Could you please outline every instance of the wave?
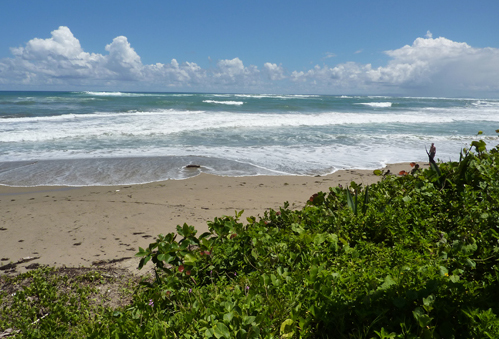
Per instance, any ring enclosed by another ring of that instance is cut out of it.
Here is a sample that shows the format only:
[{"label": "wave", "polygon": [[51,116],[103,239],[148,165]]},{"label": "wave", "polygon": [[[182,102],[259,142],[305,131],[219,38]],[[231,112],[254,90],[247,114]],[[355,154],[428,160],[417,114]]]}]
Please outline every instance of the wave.
[{"label": "wave", "polygon": [[207,100],[202,101],[205,103],[221,104],[228,105],[234,105],[239,106],[244,104],[244,102],[240,101],[225,101]]},{"label": "wave", "polygon": [[[159,93],[142,93],[120,92],[102,92],[87,91],[83,92],[79,92],[87,95],[98,96],[119,97],[155,97],[162,96],[160,97],[167,96],[184,96],[182,95],[177,94]],[[189,96],[193,96],[190,94],[186,95]]]},{"label": "wave", "polygon": [[316,98],[321,96],[319,95],[287,95],[267,94],[237,94],[233,96],[247,98],[255,98],[260,99],[264,98],[287,99],[299,99]]},{"label": "wave", "polygon": [[[156,112],[99,113],[95,114],[70,114],[58,116],[3,119],[0,129],[0,142],[37,142],[63,140],[82,140],[94,138],[101,138],[117,140],[121,138],[139,137],[149,139],[169,135],[187,135],[201,131],[209,136],[235,130],[253,129],[256,131],[274,128],[308,128],[334,126],[359,126],[364,125],[370,128],[385,124],[392,126],[396,124],[417,126],[423,124],[448,123],[468,121],[472,120],[476,123],[481,117],[465,114],[441,115],[429,113],[425,114],[414,114],[330,113],[308,114],[282,114],[211,112],[200,111],[194,114],[187,111],[182,112],[165,110]],[[490,121],[499,122],[499,116],[482,116],[483,121]]]},{"label": "wave", "polygon": [[217,97],[222,97],[226,98],[233,97],[243,98],[256,99],[299,99],[318,98],[322,96],[320,95],[305,95],[291,94],[287,95],[271,94],[210,94],[206,96]]},{"label": "wave", "polygon": [[390,102],[371,102],[367,103],[354,103],[358,105],[363,105],[372,107],[381,108],[385,108],[392,107],[392,103]]},{"label": "wave", "polygon": [[478,107],[498,107],[499,105],[499,101],[487,100],[479,100],[475,102],[470,103],[472,104],[471,105]]},{"label": "wave", "polygon": [[125,93],[119,92],[99,92],[85,91],[84,94],[96,96],[123,96],[124,94]]},{"label": "wave", "polygon": [[192,110],[187,111],[183,110],[167,109],[166,110],[148,111],[139,111],[117,112],[101,112],[77,114],[72,113],[48,116],[30,117],[0,117],[3,123],[23,123],[59,121],[83,120],[115,118],[136,117],[158,116],[171,115],[189,115],[205,113],[205,111],[198,110],[196,111]]}]

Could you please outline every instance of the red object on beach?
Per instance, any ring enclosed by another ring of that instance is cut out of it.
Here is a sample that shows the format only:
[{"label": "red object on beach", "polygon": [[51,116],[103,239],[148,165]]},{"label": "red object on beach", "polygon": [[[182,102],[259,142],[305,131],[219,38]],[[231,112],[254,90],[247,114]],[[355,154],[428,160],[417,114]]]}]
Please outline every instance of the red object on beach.
[{"label": "red object on beach", "polygon": [[405,175],[410,174],[404,170],[403,170],[399,172],[399,175]]},{"label": "red object on beach", "polygon": [[412,167],[413,167],[417,164],[415,162],[411,162],[410,165]]}]

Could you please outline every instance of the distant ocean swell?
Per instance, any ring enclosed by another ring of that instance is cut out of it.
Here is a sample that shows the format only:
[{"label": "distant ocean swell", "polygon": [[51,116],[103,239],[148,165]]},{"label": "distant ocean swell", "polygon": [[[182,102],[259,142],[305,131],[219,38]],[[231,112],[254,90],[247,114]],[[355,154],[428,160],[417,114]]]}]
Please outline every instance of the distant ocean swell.
[{"label": "distant ocean swell", "polygon": [[[457,159],[461,149],[477,138],[479,129],[489,144],[498,143],[495,130],[499,128],[499,101],[482,99],[419,98],[305,95],[160,93],[87,92],[0,92],[0,184],[18,186],[55,185],[103,185],[141,183],[170,179],[183,179],[197,174],[201,171],[218,175],[236,176],[253,175],[306,175],[327,174],[343,168],[379,168],[388,163],[426,160],[425,148],[433,142],[437,145],[437,158],[444,160]],[[185,170],[184,165],[193,163],[200,164],[201,170]]]}]

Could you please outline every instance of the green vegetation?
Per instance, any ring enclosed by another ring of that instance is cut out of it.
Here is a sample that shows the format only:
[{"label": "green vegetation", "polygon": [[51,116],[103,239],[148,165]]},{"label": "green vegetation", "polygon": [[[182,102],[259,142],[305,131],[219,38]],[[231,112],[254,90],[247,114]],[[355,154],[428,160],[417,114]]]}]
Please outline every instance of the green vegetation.
[{"label": "green vegetation", "polygon": [[198,236],[191,225],[178,226],[178,234],[160,235],[148,248],[139,250],[140,268],[150,260],[155,266],[155,277],[136,286],[129,305],[114,307],[87,303],[94,287],[83,288],[77,283],[69,292],[51,288],[45,277],[51,270],[42,269],[14,278],[0,278],[25,284],[14,296],[0,290],[0,332],[9,327],[20,331],[16,337],[34,338],[63,337],[120,338],[499,338],[499,146],[487,151],[484,141],[474,141],[470,150],[462,150],[460,161],[436,164],[427,169],[415,168],[401,176],[386,175],[381,182],[367,187],[354,183],[347,188],[337,187],[313,195],[302,210],[290,210],[287,203],[277,211],[271,209],[260,218],[250,217],[242,221],[242,212],[218,218],[208,224],[210,232]]}]

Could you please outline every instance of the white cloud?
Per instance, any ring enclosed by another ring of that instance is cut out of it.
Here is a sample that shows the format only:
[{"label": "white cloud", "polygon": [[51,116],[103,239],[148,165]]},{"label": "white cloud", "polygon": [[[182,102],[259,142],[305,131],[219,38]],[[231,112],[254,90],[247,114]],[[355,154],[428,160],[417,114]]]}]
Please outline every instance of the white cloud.
[{"label": "white cloud", "polygon": [[399,49],[386,52],[392,59],[386,67],[381,67],[371,73],[372,81],[380,81],[394,85],[398,85],[402,87],[423,86],[433,90],[446,86],[448,91],[456,90],[457,91],[475,90],[487,91],[499,89],[499,49],[487,48],[474,48],[465,43],[455,42],[440,36],[439,38],[417,38],[411,46],[407,45]]},{"label": "white cloud", "polygon": [[434,38],[417,38],[412,45],[407,45],[395,50],[390,50],[385,52],[391,59],[386,66],[374,68],[369,64],[364,65],[350,62],[338,65],[333,68],[316,66],[307,72],[293,72],[291,78],[297,82],[311,84],[317,89],[334,88],[368,93],[393,92],[413,94],[419,94],[472,95],[478,92],[492,94],[491,92],[499,90],[499,49],[489,48],[474,48],[465,43],[456,42],[442,37]]},{"label": "white cloud", "polygon": [[17,48],[12,48],[11,50],[14,55],[26,60],[44,60],[50,58],[61,59],[59,58],[70,59],[75,59],[84,57],[84,53],[80,45],[79,40],[74,37],[69,28],[61,26],[59,29],[52,32],[52,38],[46,39],[45,40],[36,38],[31,40],[27,43],[25,48],[21,47]]},{"label": "white cloud", "polygon": [[267,78],[273,81],[282,80],[285,78],[284,70],[281,64],[279,65],[272,63],[268,62],[264,64],[264,72],[267,76]]},{"label": "white cloud", "polygon": [[110,70],[116,73],[117,77],[120,79],[140,79],[142,74],[141,73],[143,65],[140,58],[124,36],[120,36],[113,39],[113,42],[105,47],[105,50],[109,52],[109,55],[105,57],[106,61],[105,67]]},{"label": "white cloud", "polygon": [[259,81],[259,74],[260,72],[256,66],[250,65],[249,67],[245,67],[243,63],[238,57],[230,60],[229,59],[223,60],[218,61],[217,66],[213,73],[213,80],[215,84],[220,85],[231,85],[250,86],[257,85]]},{"label": "white cloud", "polygon": [[[108,54],[97,54],[85,52],[68,27],[62,26],[50,33],[51,37],[46,39],[34,38],[23,47],[11,48],[12,58],[0,59],[0,86],[5,89],[38,87],[64,89],[72,87],[100,88],[108,86],[109,90],[119,89],[126,85],[132,90],[152,89],[157,90],[163,89],[213,91],[269,91],[279,92],[354,93],[374,94],[378,93],[418,95],[480,95],[484,93],[497,96],[499,89],[499,48],[475,48],[463,42],[457,42],[441,37],[435,39],[429,30],[424,38],[418,38],[410,45],[384,52],[391,58],[385,66],[374,68],[369,64],[349,62],[338,64],[334,67],[318,65],[309,70],[287,72],[281,64],[266,62],[261,69],[254,65],[246,66],[240,58],[218,60],[215,67],[204,69],[193,62],[179,62],[174,58],[167,64],[160,63],[145,65],[125,36],[118,36],[104,48]],[[325,57],[334,57],[333,53],[327,53]]]},{"label": "white cloud", "polygon": [[327,59],[332,58],[338,56],[334,53],[330,52],[326,52],[325,55],[326,56],[322,59]]}]

